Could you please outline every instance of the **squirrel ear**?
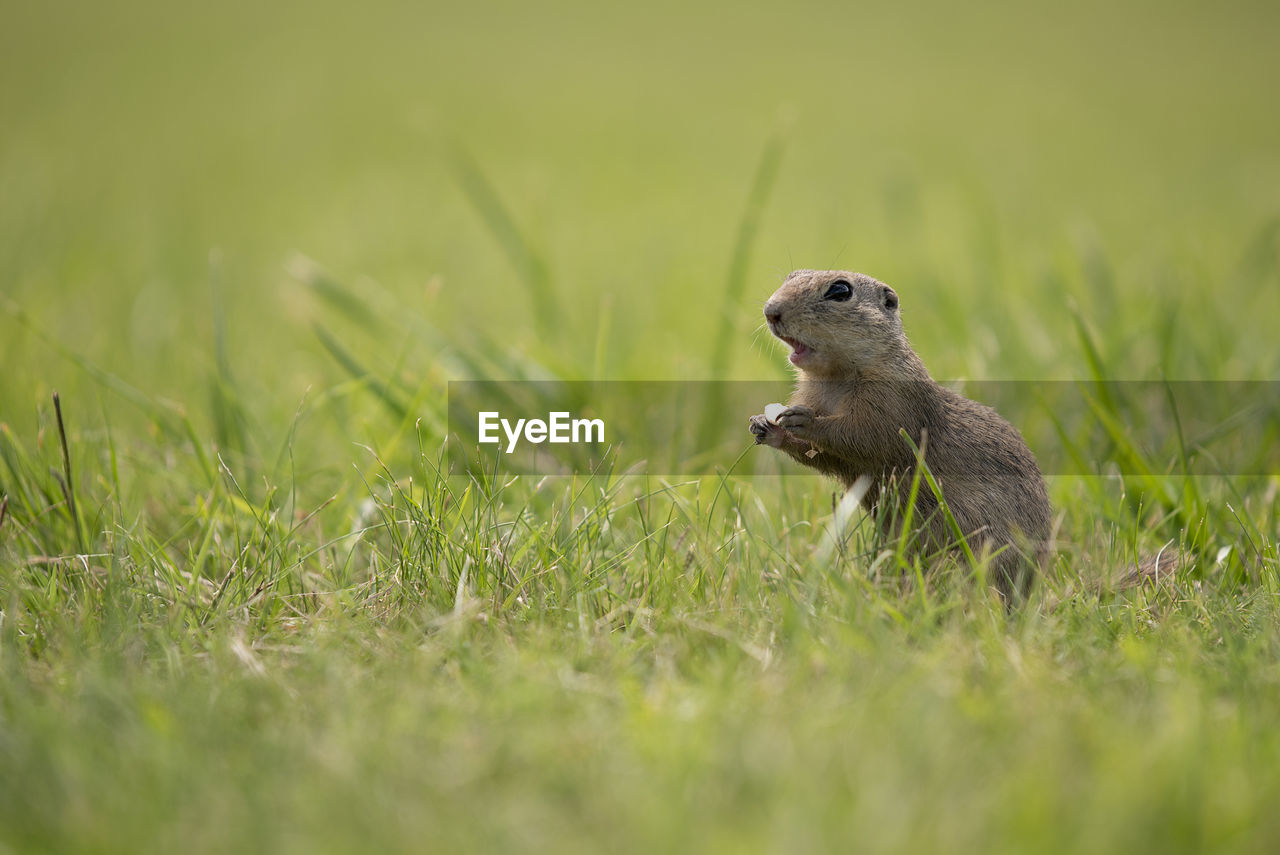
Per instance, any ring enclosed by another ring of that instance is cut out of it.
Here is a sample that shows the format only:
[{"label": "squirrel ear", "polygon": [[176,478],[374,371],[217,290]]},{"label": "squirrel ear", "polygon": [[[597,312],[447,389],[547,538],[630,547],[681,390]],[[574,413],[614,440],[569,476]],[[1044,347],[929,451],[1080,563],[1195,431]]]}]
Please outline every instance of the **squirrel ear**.
[{"label": "squirrel ear", "polygon": [[899,302],[898,296],[894,290],[888,286],[882,286],[881,293],[881,301],[883,306],[887,309],[892,310],[897,309]]}]

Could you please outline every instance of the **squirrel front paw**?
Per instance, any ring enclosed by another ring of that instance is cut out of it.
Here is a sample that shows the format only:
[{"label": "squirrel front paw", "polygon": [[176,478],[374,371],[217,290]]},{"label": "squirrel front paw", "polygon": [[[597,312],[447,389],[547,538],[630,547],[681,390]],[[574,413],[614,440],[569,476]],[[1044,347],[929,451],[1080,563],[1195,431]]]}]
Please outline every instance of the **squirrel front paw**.
[{"label": "squirrel front paw", "polygon": [[777,425],[783,428],[798,437],[804,437],[814,421],[814,413],[811,408],[803,406],[792,406],[782,411],[777,418]]},{"label": "squirrel front paw", "polygon": [[756,443],[770,446],[776,448],[780,448],[786,437],[786,432],[765,415],[759,414],[751,417],[749,421],[749,430],[754,435]]}]

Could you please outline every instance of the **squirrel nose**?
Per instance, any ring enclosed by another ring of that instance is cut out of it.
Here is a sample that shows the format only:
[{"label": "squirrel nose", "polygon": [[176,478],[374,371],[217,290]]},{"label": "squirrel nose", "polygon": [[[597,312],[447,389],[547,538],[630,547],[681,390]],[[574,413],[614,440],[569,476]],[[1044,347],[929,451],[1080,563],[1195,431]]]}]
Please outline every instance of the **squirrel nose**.
[{"label": "squirrel nose", "polygon": [[770,306],[766,306],[764,313],[767,320],[771,325],[780,322],[782,315],[781,310]]}]

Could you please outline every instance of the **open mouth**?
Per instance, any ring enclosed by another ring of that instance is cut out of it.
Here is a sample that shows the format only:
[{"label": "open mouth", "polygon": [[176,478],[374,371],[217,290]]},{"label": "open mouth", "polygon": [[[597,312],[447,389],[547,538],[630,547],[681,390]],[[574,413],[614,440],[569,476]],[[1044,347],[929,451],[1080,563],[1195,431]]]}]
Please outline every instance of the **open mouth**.
[{"label": "open mouth", "polygon": [[780,339],[789,345],[792,349],[789,359],[794,364],[798,364],[812,354],[813,350],[807,345],[793,338],[785,336],[779,336]]}]

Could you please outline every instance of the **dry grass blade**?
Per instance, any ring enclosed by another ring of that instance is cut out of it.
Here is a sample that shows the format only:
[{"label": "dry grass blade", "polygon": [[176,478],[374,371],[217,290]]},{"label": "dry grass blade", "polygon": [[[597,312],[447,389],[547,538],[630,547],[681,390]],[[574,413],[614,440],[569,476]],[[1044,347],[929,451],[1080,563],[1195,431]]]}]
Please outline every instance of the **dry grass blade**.
[{"label": "dry grass blade", "polygon": [[83,554],[86,550],[78,510],[75,499],[75,492],[69,453],[69,445],[67,439],[59,394],[55,391],[52,396],[54,405],[62,455],[63,472],[59,480],[66,502],[69,516],[75,532],[78,549]]}]

